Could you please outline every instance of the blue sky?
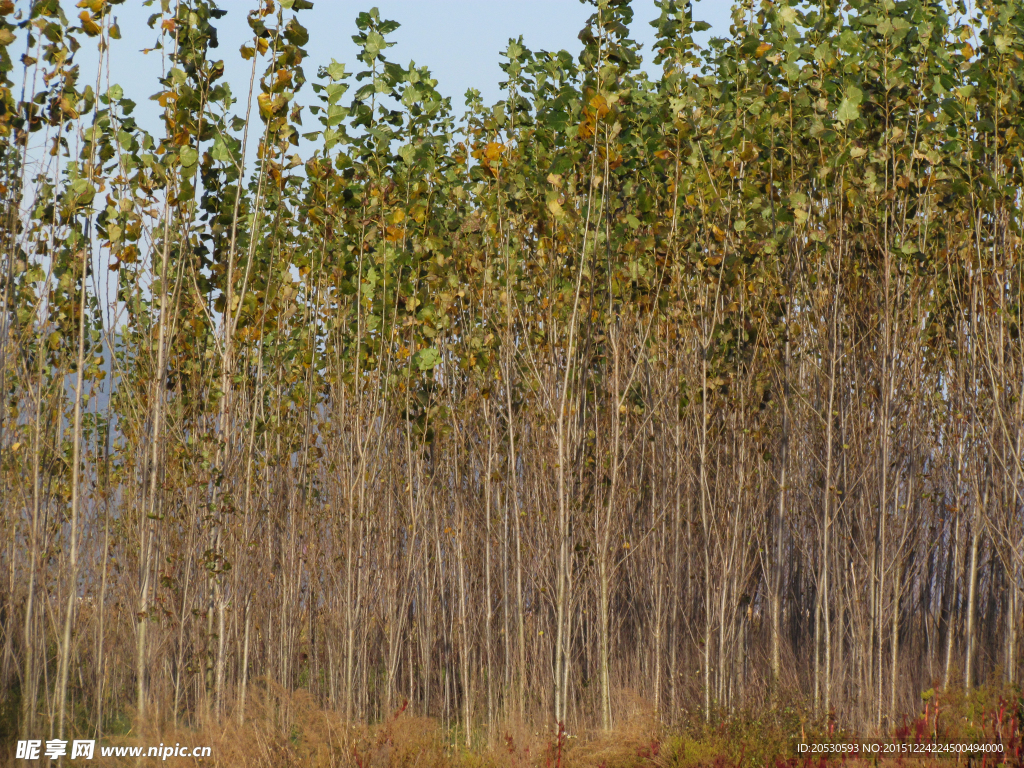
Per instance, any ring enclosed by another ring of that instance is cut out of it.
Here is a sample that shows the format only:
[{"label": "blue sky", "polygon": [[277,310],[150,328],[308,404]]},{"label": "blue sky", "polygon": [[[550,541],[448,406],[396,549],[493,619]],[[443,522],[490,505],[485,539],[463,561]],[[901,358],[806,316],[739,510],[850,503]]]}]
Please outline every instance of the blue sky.
[{"label": "blue sky", "polygon": [[[398,44],[387,51],[388,58],[405,66],[411,60],[430,69],[442,94],[451,97],[455,114],[461,114],[465,91],[470,87],[480,89],[485,103],[493,103],[502,98],[498,83],[504,79],[499,56],[509,39],[522,35],[527,48],[579,52],[581,44],[576,36],[594,7],[572,0],[376,0],[381,16],[403,25],[390,37]],[[143,56],[139,51],[154,44],[158,34],[146,26],[146,19],[159,7],[144,7],[141,0],[129,0],[114,10],[124,39],[114,42],[110,49],[111,81],[122,85],[126,95],[140,104],[136,115],[147,129],[156,130],[157,105],[147,98],[155,91],[162,66],[159,51]],[[375,3],[346,0],[315,0],[313,9],[301,12],[299,18],[310,33],[306,77],[315,78],[317,66],[329,63],[332,58],[345,63],[349,71],[358,71],[353,41],[356,15]],[[220,4],[229,12],[217,23],[220,45],[213,55],[225,61],[225,75],[237,98],[244,103],[251,63],[241,60],[238,48],[251,38],[245,15],[256,3],[243,0],[226,0]],[[730,0],[704,0],[695,4],[694,17],[711,23],[712,29],[698,37],[701,44],[711,36],[727,36],[730,19]],[[658,15],[653,0],[634,0],[635,20],[631,31],[634,38],[645,45],[645,63],[649,63],[654,31],[648,24]],[[83,82],[90,82],[94,58],[81,56]],[[312,93],[299,95],[299,103],[315,103]]]}]

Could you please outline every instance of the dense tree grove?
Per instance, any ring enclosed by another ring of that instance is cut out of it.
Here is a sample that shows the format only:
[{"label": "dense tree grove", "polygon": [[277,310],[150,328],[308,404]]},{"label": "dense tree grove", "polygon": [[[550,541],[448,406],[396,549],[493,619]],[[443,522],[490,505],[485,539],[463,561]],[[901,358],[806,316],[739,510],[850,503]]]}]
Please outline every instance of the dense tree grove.
[{"label": "dense tree grove", "polygon": [[[249,14],[250,91],[235,99],[214,56],[220,10],[212,0],[161,0],[150,22],[167,66],[156,95],[164,125],[148,134],[105,62],[119,36],[112,0],[0,2],[0,86],[0,489],[0,683],[7,726],[21,733],[104,733],[127,720],[192,724],[244,718],[258,691],[301,690],[350,721],[376,721],[402,705],[457,727],[465,740],[506,719],[609,729],[638,698],[667,723],[721,717],[795,698],[861,732],[889,729],[933,687],[1019,681],[1024,665],[1024,364],[1021,215],[1024,182],[1024,8],[1018,0],[818,0],[742,0],[728,36],[700,49],[686,2],[658,0],[656,78],[642,68],[629,0],[595,0],[580,54],[528,50],[514,39],[503,53],[505,100],[490,106],[471,90],[461,117],[426,70],[387,58],[392,23],[373,11],[358,15],[360,73],[306,61],[308,0],[262,0]],[[99,70],[78,66],[85,46],[99,47]]]}]

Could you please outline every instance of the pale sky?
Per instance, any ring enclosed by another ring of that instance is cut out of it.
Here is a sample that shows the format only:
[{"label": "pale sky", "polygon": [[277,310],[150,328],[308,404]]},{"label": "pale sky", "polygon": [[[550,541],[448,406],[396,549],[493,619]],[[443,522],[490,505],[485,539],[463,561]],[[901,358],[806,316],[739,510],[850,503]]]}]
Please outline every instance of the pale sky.
[{"label": "pale sky", "polygon": [[[405,66],[411,60],[430,69],[442,94],[451,97],[455,115],[462,115],[465,91],[470,87],[480,90],[485,104],[491,104],[503,98],[498,85],[504,78],[499,53],[510,39],[523,35],[525,45],[532,50],[567,50],[576,55],[582,46],[577,36],[594,7],[574,0],[376,0],[382,18],[398,21],[402,26],[389,37],[398,44],[384,53],[389,59]],[[126,96],[138,102],[137,117],[148,130],[156,130],[157,105],[146,99],[157,90],[156,80],[162,68],[158,51],[144,56],[139,51],[154,44],[158,34],[146,26],[146,19],[159,7],[144,7],[141,0],[130,0],[114,9],[124,38],[110,46],[111,81],[122,85]],[[335,59],[345,64],[350,73],[361,69],[351,37],[356,33],[355,18],[361,10],[368,10],[374,3],[345,0],[315,0],[313,9],[300,12],[299,19],[311,34],[307,49],[310,55],[304,66],[308,80],[315,80],[317,68]],[[251,64],[238,56],[239,47],[251,38],[245,15],[255,4],[246,0],[226,0],[220,4],[229,12],[217,22],[220,46],[210,54],[225,61],[225,76],[237,98],[244,101]],[[712,29],[696,37],[703,44],[712,36],[728,36],[731,4],[728,0],[704,0],[695,4],[694,18],[710,22]],[[650,46],[655,36],[649,22],[658,16],[653,0],[634,0],[635,18],[631,31],[633,38],[644,45],[645,66],[651,66]],[[85,49],[79,53],[83,84],[91,81],[94,56],[83,56]],[[317,102],[307,86],[297,100],[306,105]],[[312,119],[305,120],[309,131],[318,127]]]}]

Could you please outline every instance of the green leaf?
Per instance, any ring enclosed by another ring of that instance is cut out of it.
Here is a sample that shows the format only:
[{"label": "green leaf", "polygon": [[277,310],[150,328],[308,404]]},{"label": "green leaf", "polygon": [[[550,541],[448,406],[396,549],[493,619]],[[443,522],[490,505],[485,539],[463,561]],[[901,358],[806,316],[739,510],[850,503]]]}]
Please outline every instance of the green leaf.
[{"label": "green leaf", "polygon": [[212,158],[217,161],[222,162],[233,162],[233,157],[231,152],[224,140],[223,136],[218,135],[214,140],[214,144],[210,152]]},{"label": "green leaf", "polygon": [[379,32],[373,31],[368,34],[366,38],[366,42],[364,46],[365,51],[374,59],[380,51],[390,46]]},{"label": "green leaf", "polygon": [[858,118],[860,114],[859,107],[863,98],[863,94],[861,90],[853,86],[847,89],[847,94],[840,104],[837,116],[838,121],[845,123]]},{"label": "green leaf", "polygon": [[331,64],[326,67],[327,76],[334,81],[339,81],[345,77],[345,65],[332,59]]},{"label": "green leaf", "polygon": [[418,351],[412,358],[413,363],[422,371],[427,371],[432,369],[440,363],[440,354],[436,348],[431,347]]},{"label": "green leaf", "polygon": [[72,182],[70,186],[70,190],[72,194],[80,204],[89,204],[95,195],[95,187],[85,179],[79,178]]},{"label": "green leaf", "polygon": [[410,145],[405,145],[398,149],[398,155],[404,160],[406,164],[411,166],[415,157],[415,148]]},{"label": "green leaf", "polygon": [[114,84],[108,89],[107,94],[108,98],[114,102],[120,101],[123,96],[123,90],[120,85]]},{"label": "green leaf", "polygon": [[285,27],[284,34],[285,38],[294,45],[302,46],[309,42],[309,35],[307,30],[293,17]]},{"label": "green leaf", "polygon": [[198,160],[198,152],[194,147],[186,146],[180,150],[179,155],[180,160],[183,167],[188,168],[195,165]]}]

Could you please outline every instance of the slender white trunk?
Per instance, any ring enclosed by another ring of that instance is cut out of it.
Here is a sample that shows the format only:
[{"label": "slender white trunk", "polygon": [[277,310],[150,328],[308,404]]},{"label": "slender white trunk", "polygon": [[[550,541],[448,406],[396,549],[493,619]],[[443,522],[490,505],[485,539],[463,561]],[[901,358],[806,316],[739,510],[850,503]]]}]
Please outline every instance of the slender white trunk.
[{"label": "slender white trunk", "polygon": [[964,671],[964,684],[966,689],[970,690],[974,684],[974,657],[976,653],[976,624],[975,620],[977,584],[978,561],[983,515],[982,505],[977,505],[972,528],[968,577],[968,590],[967,605]]},{"label": "slender white trunk", "polygon": [[90,253],[83,249],[78,253],[82,261],[80,295],[76,382],[75,393],[72,457],[70,543],[66,608],[60,654],[58,693],[58,738],[63,739],[65,732],[65,721],[67,705],[67,692],[73,623],[76,604],[79,596],[78,581],[78,525],[80,513],[81,497],[80,491],[84,371],[85,357],[85,338],[87,303],[87,276]]}]

